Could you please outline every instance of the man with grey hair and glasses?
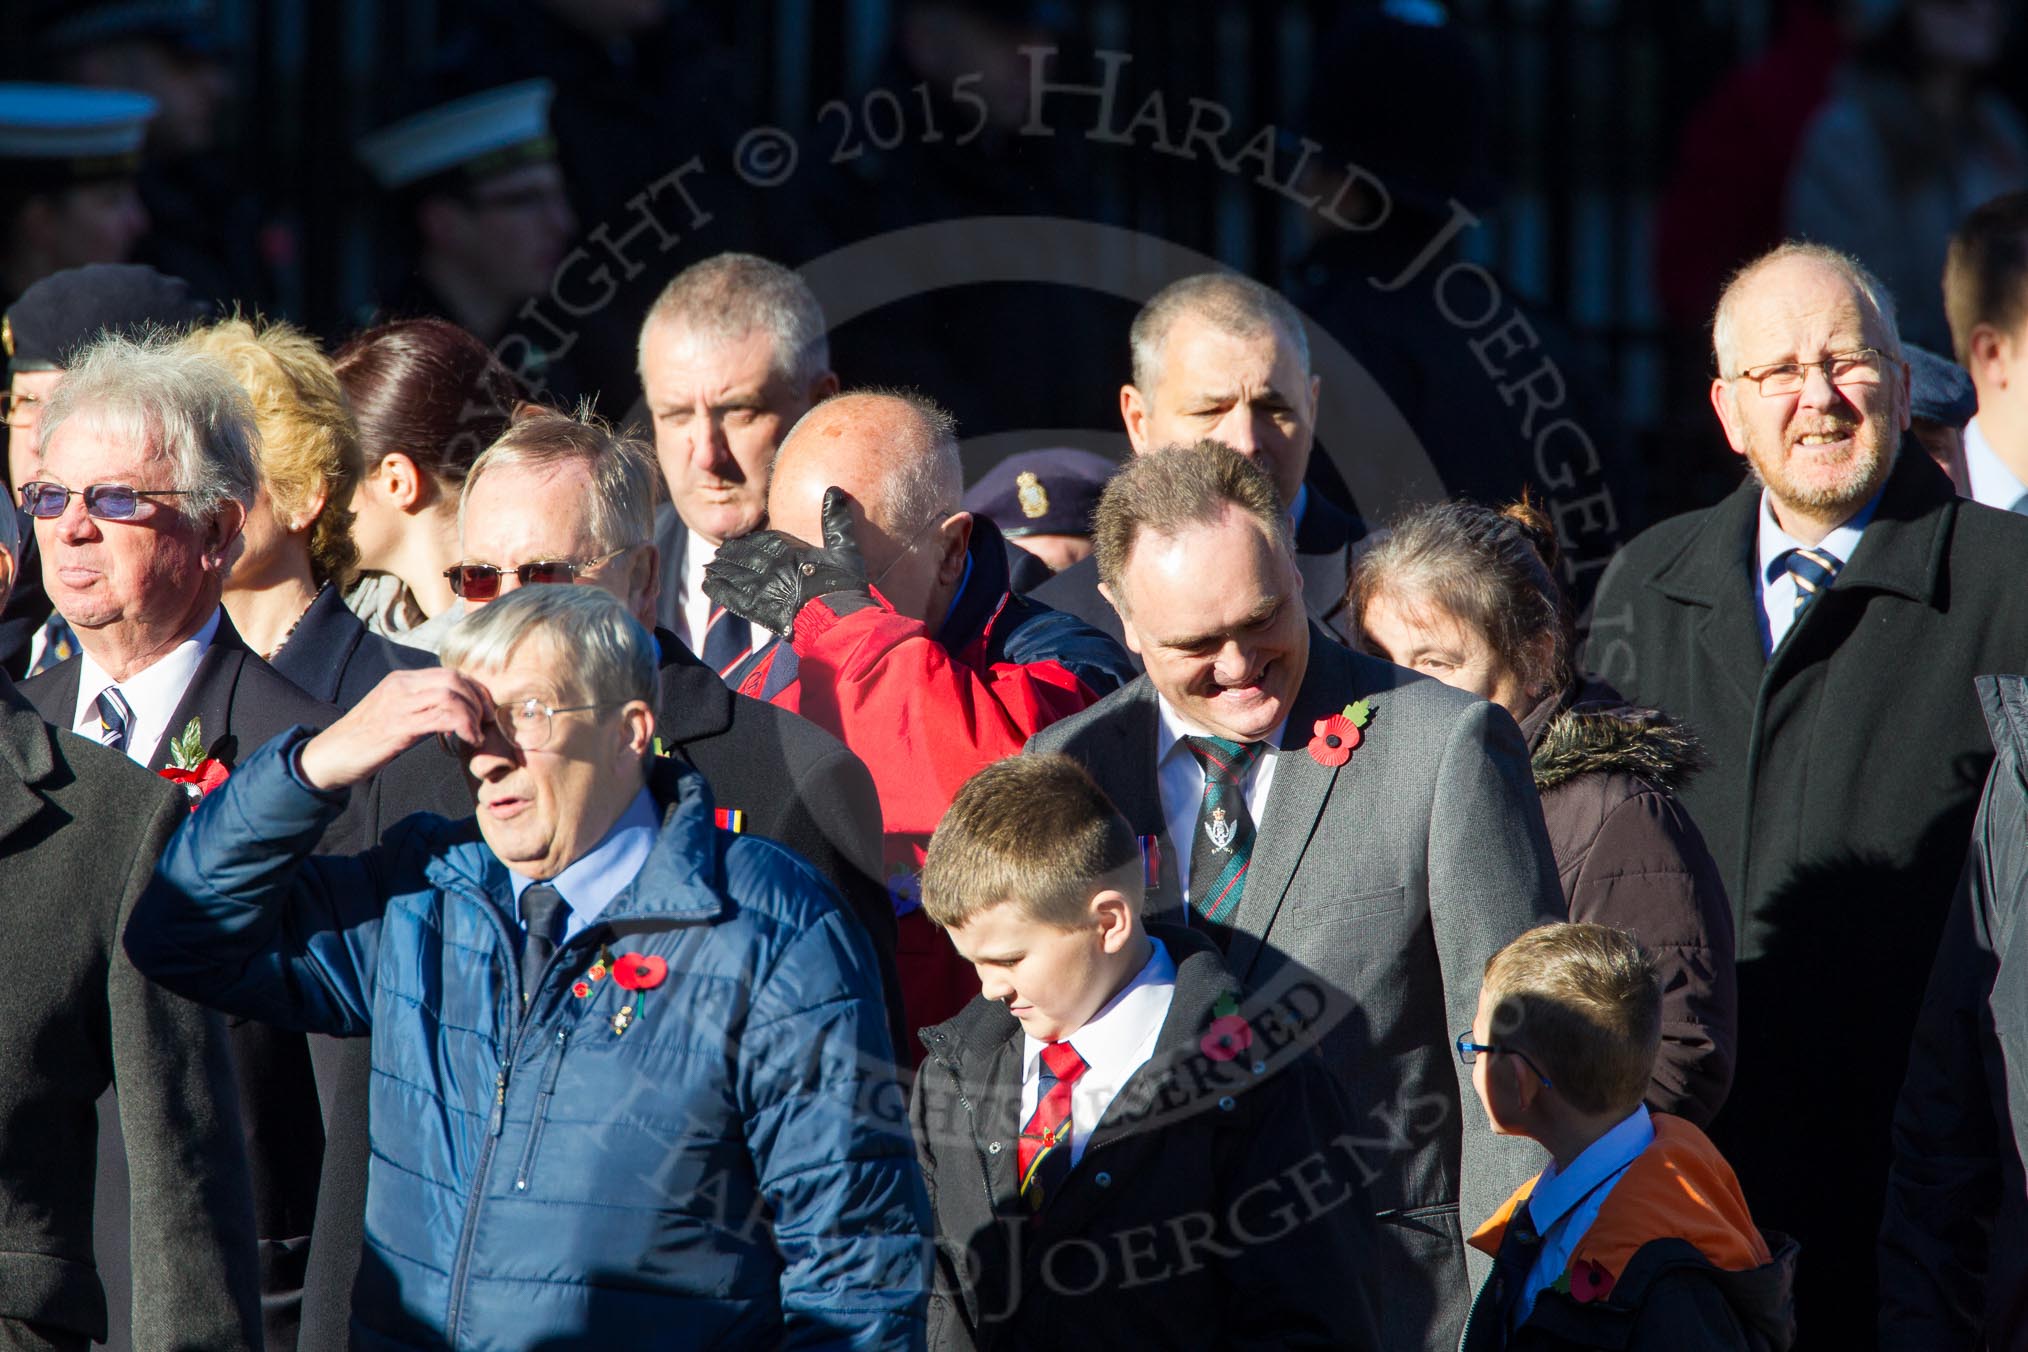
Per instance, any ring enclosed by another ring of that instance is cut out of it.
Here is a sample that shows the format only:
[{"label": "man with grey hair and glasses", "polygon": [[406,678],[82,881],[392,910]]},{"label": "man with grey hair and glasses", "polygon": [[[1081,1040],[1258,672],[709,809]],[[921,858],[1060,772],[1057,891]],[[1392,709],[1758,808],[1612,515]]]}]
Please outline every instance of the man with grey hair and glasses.
[{"label": "man with grey hair and glasses", "polygon": [[688,266],[668,283],[649,310],[639,334],[638,367],[668,500],[656,513],[655,536],[662,573],[656,620],[723,676],[768,637],[754,634],[750,622],[711,601],[702,588],[703,572],[723,542],[752,532],[764,522],[772,466],[783,437],[805,411],[839,388],[831,369],[824,314],[807,285],[792,270],[750,253],[723,253]]},{"label": "man with grey hair and glasses", "polygon": [[[21,506],[34,520],[49,599],[77,635],[80,652],[22,684],[21,692],[44,718],[183,783],[192,795],[214,788],[254,747],[291,725],[326,726],[337,713],[289,683],[241,642],[221,607],[222,579],[259,484],[253,414],[246,394],[222,365],[164,339],[141,341],[104,337],[78,355],[42,412],[33,478],[19,487]],[[267,1343],[272,1348],[294,1347],[325,1137],[316,1082],[338,1050],[326,1043],[312,1048],[299,1031],[245,1022],[232,1027],[233,1053],[253,1167]],[[330,828],[333,846],[361,848],[379,835],[382,816],[426,805],[449,811],[467,804],[441,755],[410,759]],[[118,1150],[118,1115],[102,1104],[101,1183],[115,1200],[125,1195],[124,1154]]]},{"label": "man with grey hair and glasses", "polygon": [[[170,988],[227,1011],[356,1037],[371,1030],[374,1065],[365,1253],[353,1299],[354,1345],[795,1347],[920,1345],[927,1294],[928,1206],[901,1108],[872,949],[833,891],[807,864],[773,842],[721,828],[703,776],[654,752],[657,654],[651,635],[601,587],[534,586],[476,610],[450,634],[440,669],[394,673],[323,734],[296,729],[263,747],[176,838],[126,933],[133,961]],[[362,856],[314,855],[316,838],[355,787],[411,744],[447,738],[476,786],[476,821],[416,816]]]},{"label": "man with grey hair and glasses", "polygon": [[1725,288],[1713,324],[1712,409],[1747,478],[1725,502],[1657,524],[1626,547],[1603,576],[1594,611],[1585,665],[1637,703],[1663,709],[1697,731],[1711,764],[1680,791],[1723,872],[1736,919],[1741,1039],[1734,1087],[1712,1132],[1761,1214],[1802,1242],[1796,1312],[1812,1346],[1872,1347],[1875,1315],[1873,1241],[1880,1228],[1891,1115],[1932,956],[1959,873],[1993,749],[1972,678],[2020,669],[2028,649],[2028,590],[2020,586],[2028,520],[1958,499],[1949,480],[1910,437],[1910,377],[1890,295],[1855,259],[1815,244],[1788,243],[1746,265]]}]

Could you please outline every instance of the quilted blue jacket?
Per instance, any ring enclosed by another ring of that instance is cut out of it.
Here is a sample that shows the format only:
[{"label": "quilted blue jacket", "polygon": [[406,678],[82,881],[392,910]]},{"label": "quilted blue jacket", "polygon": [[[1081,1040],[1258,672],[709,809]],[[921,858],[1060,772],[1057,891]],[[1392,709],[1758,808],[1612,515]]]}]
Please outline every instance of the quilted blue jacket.
[{"label": "quilted blue jacket", "polygon": [[[173,840],[125,935],[135,964],[172,990],[232,1013],[335,1035],[373,1035],[366,1246],[352,1310],[354,1347],[900,1348],[920,1345],[929,1276],[929,1214],[890,1053],[875,958],[829,887],[796,856],[768,841],[718,830],[704,779],[674,762],[657,762],[651,785],[664,821],[646,866],[597,920],[558,951],[525,1015],[518,1007],[519,932],[508,875],[468,821],[412,816],[362,857],[306,857],[343,798],[307,790],[287,766],[295,731],[271,742],[212,794]],[[613,1021],[629,994],[613,976],[588,979],[601,948],[664,959],[667,977],[638,995],[622,1032]]]}]

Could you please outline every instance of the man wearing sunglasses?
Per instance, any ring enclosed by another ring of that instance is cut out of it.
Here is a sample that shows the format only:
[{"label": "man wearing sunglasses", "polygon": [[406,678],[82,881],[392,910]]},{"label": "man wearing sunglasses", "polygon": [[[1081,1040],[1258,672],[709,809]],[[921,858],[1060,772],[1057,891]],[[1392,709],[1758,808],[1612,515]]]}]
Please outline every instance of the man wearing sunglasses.
[{"label": "man wearing sunglasses", "polygon": [[[20,487],[20,505],[33,518],[50,600],[78,637],[80,652],[20,686],[43,719],[120,752],[153,772],[214,763],[229,774],[258,744],[293,725],[326,727],[338,713],[289,683],[242,644],[221,608],[222,575],[258,484],[253,415],[246,394],[222,365],[167,341],[107,337],[80,351],[41,413],[35,477]],[[254,1167],[267,1346],[293,1349],[326,1136],[317,1083],[336,1083],[337,1044],[256,1023],[232,1028],[233,1052]],[[384,824],[423,807],[460,817],[471,809],[454,766],[432,747],[378,777],[330,829],[329,847],[362,849],[380,837]],[[102,1113],[102,1170],[120,1166],[116,1117]],[[115,1172],[102,1180],[119,1197],[125,1185]]]}]

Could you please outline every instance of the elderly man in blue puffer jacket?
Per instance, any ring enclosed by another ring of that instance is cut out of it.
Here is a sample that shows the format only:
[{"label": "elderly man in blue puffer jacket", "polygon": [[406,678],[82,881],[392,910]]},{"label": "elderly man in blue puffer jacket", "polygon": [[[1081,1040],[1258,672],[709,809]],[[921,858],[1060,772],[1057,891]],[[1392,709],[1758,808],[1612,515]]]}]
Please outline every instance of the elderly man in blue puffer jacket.
[{"label": "elderly man in blue puffer jacket", "polygon": [[[286,733],[244,763],[175,837],[125,936],[135,964],[172,990],[234,1014],[337,1035],[372,1035],[371,1140],[365,1251],[354,1295],[355,1348],[727,1348],[919,1346],[926,1298],[929,1218],[886,1034],[879,974],[866,939],[816,872],[781,846],[722,828],[701,776],[653,755],[653,640],[601,589],[555,585],[524,588],[464,621],[443,648],[444,668],[394,674],[323,734]],[[432,733],[456,746],[476,787],[477,822],[413,816],[362,857],[308,855],[352,785]]]}]

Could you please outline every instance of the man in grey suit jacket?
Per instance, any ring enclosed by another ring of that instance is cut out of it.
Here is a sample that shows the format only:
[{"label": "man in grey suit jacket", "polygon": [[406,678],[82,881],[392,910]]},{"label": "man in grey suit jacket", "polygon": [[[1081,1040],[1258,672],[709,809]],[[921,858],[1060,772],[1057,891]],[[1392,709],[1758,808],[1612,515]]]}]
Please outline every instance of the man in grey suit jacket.
[{"label": "man in grey suit jacket", "polygon": [[1108,486],[1097,515],[1097,556],[1107,594],[1148,674],[1034,737],[1030,749],[1065,752],[1082,761],[1147,844],[1151,875],[1148,914],[1208,929],[1251,994],[1253,1039],[1269,1048],[1292,1015],[1341,1077],[1368,1128],[1349,1148],[1363,1164],[1383,1233],[1384,1345],[1447,1352],[1456,1346],[1483,1263],[1461,1240],[1543,1162],[1527,1143],[1491,1136],[1451,1042],[1471,1024],[1485,960],[1522,930],[1562,914],[1559,891],[1519,729],[1500,708],[1332,643],[1307,617],[1288,521],[1265,474],[1216,443],[1137,456]]}]

